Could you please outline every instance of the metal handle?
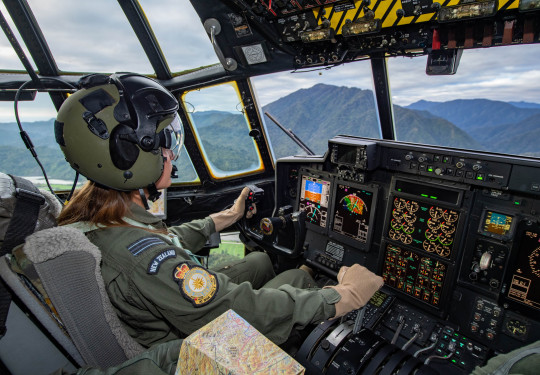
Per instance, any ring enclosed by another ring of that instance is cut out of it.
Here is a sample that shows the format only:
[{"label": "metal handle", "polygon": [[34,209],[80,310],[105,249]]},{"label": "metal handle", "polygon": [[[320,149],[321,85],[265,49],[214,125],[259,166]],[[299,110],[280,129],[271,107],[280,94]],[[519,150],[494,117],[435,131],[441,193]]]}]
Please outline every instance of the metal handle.
[{"label": "metal handle", "polygon": [[218,20],[214,18],[209,18],[204,23],[204,27],[207,33],[210,35],[211,43],[218,58],[220,62],[226,70],[231,71],[236,70],[238,65],[235,59],[231,58],[226,58],[218,45],[216,41],[215,36],[219,34],[221,30],[220,24]]}]

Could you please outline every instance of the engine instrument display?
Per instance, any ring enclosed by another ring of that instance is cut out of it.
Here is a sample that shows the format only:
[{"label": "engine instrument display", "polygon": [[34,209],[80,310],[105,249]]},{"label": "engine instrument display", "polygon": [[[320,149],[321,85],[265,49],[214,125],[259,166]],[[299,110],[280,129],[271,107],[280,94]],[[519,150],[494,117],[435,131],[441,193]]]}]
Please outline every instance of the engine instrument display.
[{"label": "engine instrument display", "polygon": [[370,225],[370,218],[374,193],[364,189],[351,187],[343,184],[338,184],[337,186],[334,204],[335,209],[334,213],[332,230],[337,233],[342,234],[363,243],[367,242]]},{"label": "engine instrument display", "polygon": [[418,300],[425,302],[435,307],[439,307],[441,301],[441,297],[445,276],[447,272],[447,265],[428,256],[423,256],[414,251],[402,249],[398,246],[387,244],[386,250],[384,258],[383,272],[382,276],[386,285],[399,290],[409,295]]},{"label": "engine instrument display", "polygon": [[303,174],[301,182],[299,209],[306,212],[306,221],[315,225],[325,228],[327,223],[327,213],[331,188],[331,182],[326,180],[310,176],[304,175]]},{"label": "engine instrument display", "polygon": [[489,234],[494,235],[500,237],[506,236],[510,232],[513,220],[512,216],[492,211],[486,211],[485,213],[482,230],[485,234]]},{"label": "engine instrument display", "polygon": [[511,276],[510,284],[508,290],[507,297],[511,300],[515,301],[538,310],[540,310],[540,228],[537,227],[532,230],[525,230],[522,235],[520,243],[515,266]]},{"label": "engine instrument display", "polygon": [[433,253],[445,258],[450,258],[452,251],[460,214],[455,210],[445,208],[431,204],[395,196],[388,231],[388,237],[393,240],[425,251],[429,253]]}]

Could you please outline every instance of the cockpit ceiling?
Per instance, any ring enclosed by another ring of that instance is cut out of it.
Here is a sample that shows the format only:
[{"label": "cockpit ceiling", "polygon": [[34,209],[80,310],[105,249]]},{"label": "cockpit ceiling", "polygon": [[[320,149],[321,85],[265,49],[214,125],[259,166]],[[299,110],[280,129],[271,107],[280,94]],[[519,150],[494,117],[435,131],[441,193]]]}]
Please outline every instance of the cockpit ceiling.
[{"label": "cockpit ceiling", "polygon": [[[140,45],[138,58],[145,61],[131,70],[151,75],[170,84],[223,78],[233,76],[253,76],[280,71],[337,65],[361,59],[390,56],[416,56],[429,54],[433,51],[448,51],[520,44],[538,43],[540,31],[540,0],[489,0],[485,1],[451,0],[222,0],[189,1],[194,8],[188,10],[189,3],[170,2],[169,7],[176,5],[178,9],[163,12],[147,1],[121,0],[109,2],[100,0],[117,9],[115,20],[121,19],[133,34],[129,40]],[[15,29],[20,33],[19,42],[24,45],[35,70],[42,76],[66,75],[70,72],[87,73],[99,70],[89,67],[65,70],[58,61],[56,44],[49,40],[54,34],[42,15],[43,7],[40,2],[21,0],[4,0],[4,5]],[[210,58],[203,61],[188,51],[188,38],[196,39],[198,44],[207,44],[206,52],[201,53]],[[194,72],[188,69],[212,65],[218,58],[221,64]],[[194,10],[200,16],[180,17],[186,12]],[[111,26],[111,22],[102,19],[97,25]],[[94,48],[102,50],[104,46],[98,43]],[[110,66],[110,72],[120,69]],[[171,30],[176,23],[181,26]]]}]

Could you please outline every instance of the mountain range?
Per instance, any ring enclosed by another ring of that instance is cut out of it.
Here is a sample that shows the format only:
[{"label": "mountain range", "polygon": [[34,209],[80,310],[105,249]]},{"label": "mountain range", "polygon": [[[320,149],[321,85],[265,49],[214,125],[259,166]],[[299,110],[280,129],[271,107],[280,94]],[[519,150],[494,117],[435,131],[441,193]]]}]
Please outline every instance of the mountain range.
[{"label": "mountain range", "polygon": [[[398,140],[410,142],[513,154],[522,154],[540,157],[540,149],[536,140],[540,138],[540,104],[523,102],[505,102],[482,99],[471,99],[443,102],[419,101],[406,106],[393,105],[395,132]],[[286,128],[291,130],[318,155],[326,151],[329,139],[339,134],[354,135],[373,138],[380,138],[377,113],[372,90],[318,84],[310,88],[298,90],[263,107],[263,117],[268,131],[275,156],[280,157],[304,153],[295,143],[264,114],[266,111]],[[217,111],[203,111],[192,114],[197,129],[210,162],[223,171],[249,169],[256,164],[257,160],[243,115]],[[63,179],[72,179],[74,174],[64,158],[54,139],[54,119],[46,121],[23,123],[24,128],[30,136],[42,163],[49,175]],[[20,139],[19,130],[16,123],[0,123],[0,161],[0,171],[25,176],[41,175],[40,169]]]}]

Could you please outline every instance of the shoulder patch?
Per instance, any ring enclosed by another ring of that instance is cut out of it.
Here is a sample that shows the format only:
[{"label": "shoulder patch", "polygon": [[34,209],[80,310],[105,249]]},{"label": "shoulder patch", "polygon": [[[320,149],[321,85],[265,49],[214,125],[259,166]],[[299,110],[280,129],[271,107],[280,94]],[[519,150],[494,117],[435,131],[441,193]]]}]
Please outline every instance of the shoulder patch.
[{"label": "shoulder patch", "polygon": [[139,239],[126,247],[132,255],[136,256],[140,254],[146,250],[154,246],[161,245],[166,245],[167,243],[159,237],[151,236],[147,236],[149,237],[144,237]]},{"label": "shoulder patch", "polygon": [[212,301],[217,293],[219,287],[216,275],[212,272],[202,267],[189,265],[188,263],[179,263],[173,272],[173,278],[178,284],[183,297],[191,303],[195,307],[200,307],[206,305]]},{"label": "shoulder patch", "polygon": [[157,274],[160,266],[165,260],[176,257],[176,253],[174,249],[169,249],[162,252],[158,255],[152,259],[148,266],[147,271],[148,274]]}]

